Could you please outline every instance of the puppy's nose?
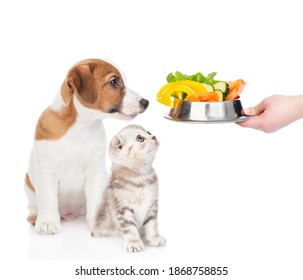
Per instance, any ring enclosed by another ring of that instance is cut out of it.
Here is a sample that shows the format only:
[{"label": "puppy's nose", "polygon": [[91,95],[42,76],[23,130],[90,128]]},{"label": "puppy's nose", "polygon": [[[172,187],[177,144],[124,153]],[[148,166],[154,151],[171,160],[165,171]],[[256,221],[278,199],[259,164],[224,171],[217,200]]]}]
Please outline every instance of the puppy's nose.
[{"label": "puppy's nose", "polygon": [[149,101],[143,98],[139,101],[140,106],[144,108],[145,109],[148,107],[149,103]]},{"label": "puppy's nose", "polygon": [[158,141],[157,140],[156,136],[152,136],[152,140]]}]

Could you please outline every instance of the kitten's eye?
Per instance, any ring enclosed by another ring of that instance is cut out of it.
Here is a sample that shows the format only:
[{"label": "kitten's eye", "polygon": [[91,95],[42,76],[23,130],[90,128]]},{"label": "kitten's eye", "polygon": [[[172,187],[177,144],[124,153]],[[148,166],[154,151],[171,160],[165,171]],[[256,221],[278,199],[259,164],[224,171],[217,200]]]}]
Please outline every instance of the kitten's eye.
[{"label": "kitten's eye", "polygon": [[148,130],[147,133],[148,135],[152,135]]},{"label": "kitten's eye", "polygon": [[140,142],[144,142],[145,138],[143,136],[139,135],[138,135],[136,139],[136,141]]},{"label": "kitten's eye", "polygon": [[117,76],[113,76],[115,77],[111,80],[110,80],[109,84],[113,87],[115,88],[119,86],[118,77]]}]

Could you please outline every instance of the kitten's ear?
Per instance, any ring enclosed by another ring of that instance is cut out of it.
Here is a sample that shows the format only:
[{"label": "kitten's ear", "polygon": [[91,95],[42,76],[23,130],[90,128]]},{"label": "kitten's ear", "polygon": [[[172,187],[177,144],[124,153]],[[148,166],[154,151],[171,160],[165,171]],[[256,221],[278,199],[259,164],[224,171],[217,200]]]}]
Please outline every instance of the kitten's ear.
[{"label": "kitten's ear", "polygon": [[122,149],[123,146],[123,142],[120,136],[118,135],[117,135],[112,139],[111,144],[111,145],[114,151],[117,152]]}]

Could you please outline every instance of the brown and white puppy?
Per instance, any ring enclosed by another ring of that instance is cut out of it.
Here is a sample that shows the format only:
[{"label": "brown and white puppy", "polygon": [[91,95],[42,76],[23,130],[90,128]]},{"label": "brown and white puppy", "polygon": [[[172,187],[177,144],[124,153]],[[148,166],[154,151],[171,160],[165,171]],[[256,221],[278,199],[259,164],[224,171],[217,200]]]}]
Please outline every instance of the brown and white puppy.
[{"label": "brown and white puppy", "polygon": [[93,225],[95,215],[101,198],[102,193],[108,182],[108,175],[105,168],[106,143],[103,119],[109,117],[128,120],[145,111],[148,106],[148,101],[129,89],[125,87],[121,74],[114,66],[102,60],[94,59],[88,59],[75,64],[69,71],[66,78],[51,105],[43,112],[38,121],[35,134],[35,138],[30,158],[29,167],[25,182],[25,188],[29,201],[28,205],[29,211],[28,221],[35,225],[35,231],[40,234],[54,234],[61,230],[60,218],[69,219],[86,213],[87,220],[91,230]]}]

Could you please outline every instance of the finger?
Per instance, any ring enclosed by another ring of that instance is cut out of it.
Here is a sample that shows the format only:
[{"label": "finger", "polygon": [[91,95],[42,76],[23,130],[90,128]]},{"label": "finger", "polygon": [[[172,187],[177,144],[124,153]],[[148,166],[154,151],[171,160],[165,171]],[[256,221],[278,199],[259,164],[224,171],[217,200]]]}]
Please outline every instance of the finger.
[{"label": "finger", "polygon": [[255,107],[250,107],[252,108],[244,108],[242,112],[244,115],[249,116],[256,116],[257,114]]},{"label": "finger", "polygon": [[258,116],[251,116],[248,120],[236,123],[240,126],[243,127],[248,127],[257,129],[261,126],[263,121],[261,117],[261,116],[256,115]]},{"label": "finger", "polygon": [[243,114],[247,116],[257,116],[264,112],[265,108],[265,106],[264,102],[262,102],[256,106],[248,108],[243,109]]}]

